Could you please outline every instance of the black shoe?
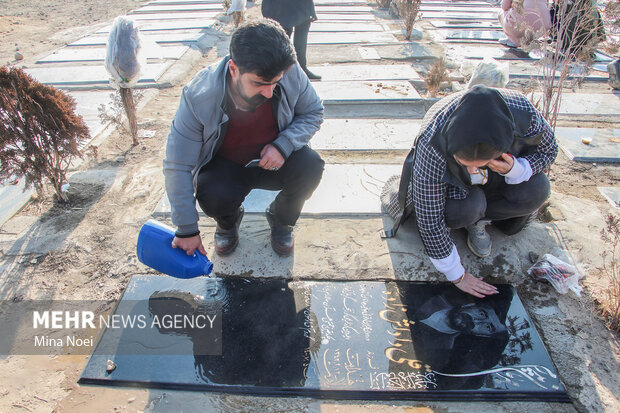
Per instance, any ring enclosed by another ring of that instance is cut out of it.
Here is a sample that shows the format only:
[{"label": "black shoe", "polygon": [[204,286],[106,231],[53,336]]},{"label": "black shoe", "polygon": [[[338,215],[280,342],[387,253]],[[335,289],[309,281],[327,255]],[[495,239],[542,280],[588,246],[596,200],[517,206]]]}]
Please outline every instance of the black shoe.
[{"label": "black shoe", "polygon": [[321,80],[322,78],[322,76],[312,73],[311,71],[306,68],[302,68],[310,80]]},{"label": "black shoe", "polygon": [[238,232],[239,227],[244,214],[244,210],[243,206],[240,206],[237,218],[234,226],[230,229],[224,229],[220,227],[219,223],[217,223],[214,238],[215,249],[217,254],[221,256],[226,256],[232,254],[238,245],[239,241]]},{"label": "black shoe", "polygon": [[293,226],[282,224],[278,219],[275,214],[271,212],[271,205],[266,210],[266,217],[271,229],[271,244],[274,251],[279,255],[284,257],[289,256],[292,254],[294,246],[293,230]]}]

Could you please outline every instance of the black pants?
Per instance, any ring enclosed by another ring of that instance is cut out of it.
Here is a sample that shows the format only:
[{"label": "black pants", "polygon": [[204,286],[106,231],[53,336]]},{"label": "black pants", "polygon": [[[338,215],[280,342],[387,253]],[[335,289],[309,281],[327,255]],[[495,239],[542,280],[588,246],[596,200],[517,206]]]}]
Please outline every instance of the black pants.
[{"label": "black pants", "polygon": [[482,219],[492,220],[494,225],[507,234],[511,235],[520,231],[526,224],[530,215],[540,207],[548,197],[550,193],[550,184],[545,174],[541,173],[532,176],[528,181],[515,185],[509,185],[505,183],[505,177],[489,170],[489,182],[485,185],[471,187],[468,197],[462,200],[447,199],[445,209],[445,221],[447,226],[452,229],[463,228],[473,224]]},{"label": "black pants", "polygon": [[295,225],[304,203],[312,194],[320,182],[324,167],[324,162],[316,152],[306,146],[297,151],[293,152],[278,171],[270,171],[257,167],[248,168],[226,159],[217,156],[201,169],[197,178],[196,198],[200,207],[206,215],[215,219],[222,229],[228,229],[232,228],[236,220],[239,207],[252,189],[281,190],[272,205],[272,210],[280,222],[287,225]]},{"label": "black pants", "polygon": [[307,60],[306,56],[307,44],[308,37],[311,21],[309,20],[299,25],[289,28],[284,29],[290,38],[291,37],[294,29],[294,35],[293,42],[296,53],[298,62],[302,68],[306,69],[307,65]]}]

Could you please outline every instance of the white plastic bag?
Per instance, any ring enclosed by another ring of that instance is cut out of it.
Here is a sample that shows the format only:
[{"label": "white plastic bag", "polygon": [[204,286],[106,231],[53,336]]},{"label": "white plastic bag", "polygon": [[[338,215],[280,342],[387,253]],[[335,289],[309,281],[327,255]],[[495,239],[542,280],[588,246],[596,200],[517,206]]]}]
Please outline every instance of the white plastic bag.
[{"label": "white plastic bag", "polygon": [[582,276],[575,267],[550,254],[546,254],[540,259],[527,271],[530,276],[537,280],[545,279],[550,282],[557,291],[562,294],[566,294],[569,289],[575,292],[576,296],[580,296],[582,289],[578,282]]},{"label": "white plastic bag", "polygon": [[140,80],[142,72],[142,68],[146,66],[146,57],[143,57],[141,44],[142,44],[138,29],[133,21],[123,16],[120,16],[115,19],[108,39],[105,66],[111,76],[110,82],[116,87],[129,88],[133,86]]},{"label": "white plastic bag", "polygon": [[497,88],[504,88],[508,82],[509,78],[509,66],[507,62],[501,63],[490,57],[485,57],[476,67],[468,84],[468,88],[472,88],[474,86],[480,84],[490,87]]}]

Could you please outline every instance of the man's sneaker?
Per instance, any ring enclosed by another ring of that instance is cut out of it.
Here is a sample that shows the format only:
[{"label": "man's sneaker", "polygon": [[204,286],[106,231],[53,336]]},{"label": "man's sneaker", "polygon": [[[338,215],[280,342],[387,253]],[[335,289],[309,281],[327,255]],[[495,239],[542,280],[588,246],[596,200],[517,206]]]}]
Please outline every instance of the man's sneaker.
[{"label": "man's sneaker", "polygon": [[490,237],[485,228],[491,222],[487,220],[481,220],[476,223],[465,228],[468,232],[467,244],[471,251],[478,257],[486,257],[490,255],[492,242]]},{"label": "man's sneaker", "polygon": [[281,256],[290,256],[294,248],[293,227],[294,226],[286,225],[280,222],[276,216],[271,210],[271,204],[266,210],[266,217],[271,229],[271,244],[274,251]]},{"label": "man's sneaker", "polygon": [[219,222],[216,226],[216,229],[214,237],[215,250],[218,255],[225,256],[232,254],[236,248],[239,242],[238,231],[240,224],[244,214],[244,210],[243,206],[240,206],[237,219],[234,226],[230,229],[224,229],[220,227]]}]

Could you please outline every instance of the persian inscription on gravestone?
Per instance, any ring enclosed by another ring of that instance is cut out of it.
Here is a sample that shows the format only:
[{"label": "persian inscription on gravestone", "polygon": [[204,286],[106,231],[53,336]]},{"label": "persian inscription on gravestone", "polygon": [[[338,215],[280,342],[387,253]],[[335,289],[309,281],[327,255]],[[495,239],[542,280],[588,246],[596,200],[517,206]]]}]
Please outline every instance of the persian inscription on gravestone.
[{"label": "persian inscription on gravestone", "polygon": [[[507,285],[498,285],[500,294],[480,300],[467,295],[451,285],[403,282],[339,282],[228,278],[222,279],[216,296],[205,294],[207,280],[187,282],[166,277],[133,276],[122,299],[158,301],[157,311],[150,305],[150,315],[167,313],[166,303],[175,303],[175,308],[189,308],[178,301],[189,295],[178,294],[180,290],[206,301],[217,299],[222,309],[222,331],[221,354],[201,352],[200,332],[154,331],[162,337],[146,337],[141,341],[137,334],[120,334],[115,337],[122,342],[124,335],[132,340],[110,348],[123,348],[128,353],[114,355],[117,370],[107,375],[101,364],[110,357],[95,350],[80,379],[80,383],[101,384],[119,382],[141,386],[280,395],[309,395],[317,397],[382,399],[394,398],[471,400],[473,393],[477,399],[500,400],[569,400],[538,334],[513,288]],[[172,369],[151,369],[149,365],[172,364]],[[198,311],[206,306],[198,300],[190,306]],[[129,351],[134,346],[141,356],[132,358]],[[163,300],[168,291],[176,300]],[[166,351],[174,355],[174,364],[166,356]],[[166,346],[165,351],[156,348],[160,342]],[[174,343],[185,350],[176,352]]]}]

